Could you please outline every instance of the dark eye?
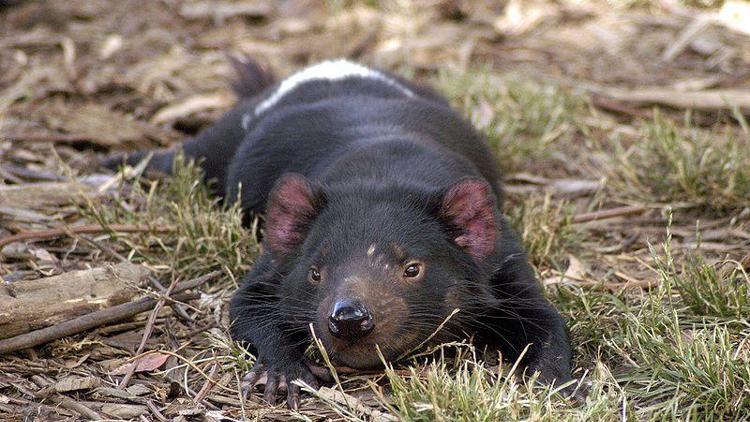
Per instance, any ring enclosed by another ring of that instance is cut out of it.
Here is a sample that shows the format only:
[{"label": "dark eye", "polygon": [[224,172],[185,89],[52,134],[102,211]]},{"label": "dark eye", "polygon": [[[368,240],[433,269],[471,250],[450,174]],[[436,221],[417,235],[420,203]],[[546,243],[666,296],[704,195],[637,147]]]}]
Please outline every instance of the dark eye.
[{"label": "dark eye", "polygon": [[406,267],[404,271],[404,277],[409,278],[414,278],[419,276],[421,272],[421,264],[417,263],[411,263],[406,266]]},{"label": "dark eye", "polygon": [[308,274],[308,278],[311,283],[316,284],[321,281],[321,274],[318,268],[316,267],[311,267]]}]

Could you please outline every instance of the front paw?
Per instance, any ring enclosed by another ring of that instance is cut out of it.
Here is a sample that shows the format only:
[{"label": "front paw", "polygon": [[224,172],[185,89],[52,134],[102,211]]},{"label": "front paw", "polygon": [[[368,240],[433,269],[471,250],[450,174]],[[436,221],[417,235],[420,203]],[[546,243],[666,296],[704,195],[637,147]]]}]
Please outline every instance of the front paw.
[{"label": "front paw", "polygon": [[588,390],[587,385],[580,380],[572,378],[568,365],[564,364],[560,366],[560,361],[554,361],[550,362],[536,362],[527,366],[525,376],[531,376],[536,373],[538,383],[549,385],[556,389],[559,394],[577,403],[585,402]]},{"label": "front paw", "polygon": [[300,386],[292,382],[296,380],[301,380],[314,389],[319,389],[319,376],[316,376],[310,368],[309,363],[304,360],[291,364],[281,366],[277,365],[271,365],[259,360],[255,364],[251,370],[244,376],[241,385],[241,393],[245,398],[256,385],[264,385],[264,400],[270,404],[275,406],[279,392],[286,392],[288,406],[292,409],[296,409],[300,406]]},{"label": "front paw", "polygon": [[581,404],[585,403],[587,398],[589,394],[590,384],[589,382],[585,382],[581,379],[575,379],[574,381],[568,384],[564,387],[560,389],[559,393],[570,400],[575,404]]}]

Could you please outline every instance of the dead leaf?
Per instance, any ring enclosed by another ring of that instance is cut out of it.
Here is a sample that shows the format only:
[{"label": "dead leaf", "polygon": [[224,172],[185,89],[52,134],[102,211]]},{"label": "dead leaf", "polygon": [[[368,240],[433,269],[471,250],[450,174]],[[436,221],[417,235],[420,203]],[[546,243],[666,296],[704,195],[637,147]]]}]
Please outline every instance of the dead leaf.
[{"label": "dead leaf", "polygon": [[562,284],[578,284],[582,281],[586,280],[587,269],[581,261],[573,255],[568,256],[569,263],[568,267],[563,274],[556,275],[542,280],[543,285]]},{"label": "dead leaf", "polygon": [[32,256],[38,260],[40,264],[54,264],[60,261],[45,249],[38,247],[30,247],[29,250]]},{"label": "dead leaf", "polygon": [[155,353],[150,353],[139,358],[131,362],[122,365],[110,372],[110,375],[124,375],[130,371],[135,366],[135,372],[150,372],[162,366],[170,356],[169,354]]},{"label": "dead leaf", "polygon": [[586,275],[587,271],[583,263],[579,259],[572,255],[569,255],[569,264],[568,268],[565,273],[565,276],[572,278],[579,279],[583,279]]},{"label": "dead leaf", "polygon": [[142,384],[136,384],[129,386],[126,388],[127,392],[133,395],[134,396],[139,396],[151,393],[151,390],[147,387]]},{"label": "dead leaf", "polygon": [[183,398],[178,398],[170,403],[164,411],[164,415],[169,417],[186,416],[200,416],[205,414],[205,409],[201,405],[197,405],[191,400]]}]

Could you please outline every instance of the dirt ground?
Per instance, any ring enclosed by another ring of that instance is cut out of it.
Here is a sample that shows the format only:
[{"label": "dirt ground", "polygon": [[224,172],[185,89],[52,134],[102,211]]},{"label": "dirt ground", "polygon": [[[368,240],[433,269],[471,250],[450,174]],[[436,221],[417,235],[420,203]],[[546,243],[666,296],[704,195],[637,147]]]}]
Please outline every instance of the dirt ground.
[{"label": "dirt ground", "polygon": [[[191,180],[189,170],[175,182],[148,182],[135,170],[115,176],[93,165],[109,152],[168,146],[194,134],[215,120],[235,102],[229,85],[234,75],[227,57],[254,57],[281,75],[323,58],[346,57],[437,85],[494,142],[509,190],[510,207],[544,285],[568,285],[588,291],[647,291],[660,282],[651,246],[664,241],[669,218],[673,249],[680,262],[698,244],[708,262],[737,262],[739,269],[750,267],[750,194],[747,168],[711,167],[710,155],[684,161],[685,177],[661,178],[658,162],[637,149],[654,118],[674,122],[675,131],[705,138],[741,167],[750,149],[746,116],[750,115],[750,8],[743,2],[709,4],[676,2],[391,0],[381,2],[292,0],[224,1],[186,0],[137,1],[0,1],[0,249],[0,302],[23,282],[57,275],[56,283],[72,283],[77,276],[86,287],[97,277],[126,279],[127,285],[87,295],[87,305],[66,311],[67,318],[125,303],[153,298],[137,316],[110,321],[38,346],[0,356],[0,420],[117,419],[147,420],[324,419],[410,419],[382,404],[375,391],[388,383],[381,375],[353,376],[346,390],[359,406],[343,405],[334,390],[304,401],[299,413],[262,404],[257,396],[241,403],[237,383],[247,366],[226,335],[227,301],[243,272],[250,266],[258,248],[252,231],[240,229],[236,210],[219,210]],[[572,325],[578,377],[597,366],[597,343],[586,340],[592,331]],[[30,313],[55,306],[65,293],[57,289],[41,293]],[[545,220],[533,220],[540,210],[554,214],[549,233]],[[750,412],[747,384],[737,406]],[[559,304],[572,321],[583,309]],[[733,344],[750,344],[746,327]],[[149,275],[126,265],[125,260],[144,265]],[[16,326],[0,311],[0,327]],[[718,141],[738,138],[732,149]],[[168,301],[162,293],[171,286],[175,289]],[[176,289],[194,280],[193,289]],[[509,131],[515,121],[527,125]],[[219,270],[208,280],[199,277]]]}]

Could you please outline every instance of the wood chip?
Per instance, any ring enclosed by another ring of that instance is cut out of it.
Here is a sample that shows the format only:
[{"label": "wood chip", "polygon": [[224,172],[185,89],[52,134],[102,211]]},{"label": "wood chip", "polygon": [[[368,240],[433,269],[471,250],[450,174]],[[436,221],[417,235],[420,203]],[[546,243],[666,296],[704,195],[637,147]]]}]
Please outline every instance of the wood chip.
[{"label": "wood chip", "polygon": [[110,403],[104,403],[101,407],[101,412],[116,418],[125,419],[134,419],[139,417],[146,412],[148,408],[146,406],[126,404]]},{"label": "wood chip", "polygon": [[69,376],[57,381],[54,385],[54,390],[60,393],[64,392],[82,390],[86,390],[98,387],[101,383],[101,379],[94,377],[83,377]]}]

